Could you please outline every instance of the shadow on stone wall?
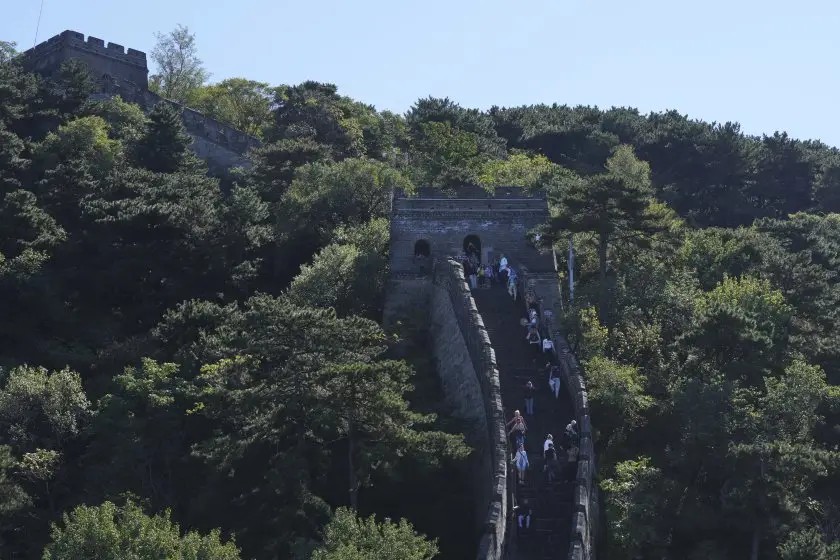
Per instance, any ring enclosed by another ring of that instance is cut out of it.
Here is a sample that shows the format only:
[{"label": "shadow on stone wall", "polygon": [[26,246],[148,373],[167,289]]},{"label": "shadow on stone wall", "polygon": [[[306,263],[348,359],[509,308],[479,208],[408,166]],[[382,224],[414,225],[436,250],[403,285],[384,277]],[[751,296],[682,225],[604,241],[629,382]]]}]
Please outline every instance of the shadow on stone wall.
[{"label": "shadow on stone wall", "polygon": [[499,375],[495,357],[486,328],[467,284],[462,266],[452,258],[435,263],[435,284],[446,289],[481,388],[487,421],[489,447],[492,470],[492,488],[476,557],[480,560],[496,560],[502,558],[505,544],[508,502],[507,497],[507,443],[505,435],[505,420],[502,405]]}]

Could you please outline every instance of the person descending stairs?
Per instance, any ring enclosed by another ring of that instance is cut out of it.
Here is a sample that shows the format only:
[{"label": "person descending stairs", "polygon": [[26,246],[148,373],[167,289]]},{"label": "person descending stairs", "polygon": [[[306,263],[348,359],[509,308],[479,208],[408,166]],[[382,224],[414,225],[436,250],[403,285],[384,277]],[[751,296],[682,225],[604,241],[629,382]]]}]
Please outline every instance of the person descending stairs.
[{"label": "person descending stairs", "polygon": [[[544,442],[548,434],[553,434],[558,455],[565,456],[561,443],[564,428],[573,418],[573,406],[566,387],[562,387],[558,399],[548,385],[549,376],[545,366],[548,358],[539,345],[530,345],[526,339],[528,332],[519,321],[526,315],[522,300],[514,302],[503,285],[496,285],[489,289],[472,291],[478,310],[482,317],[495,353],[500,376],[502,399],[508,422],[512,418],[515,410],[521,411],[527,424],[525,447],[530,464],[522,484],[517,483],[515,466],[511,465],[511,483],[516,485],[516,502],[521,513],[530,510],[530,528],[523,518],[523,528],[512,530],[508,549],[514,552],[511,557],[532,560],[565,558],[569,551],[574,489],[574,465],[560,469],[554,481],[550,483],[544,467]],[[526,398],[533,396],[533,414],[528,414],[530,407],[526,405]],[[533,385],[533,390],[527,385],[529,380]],[[509,452],[514,453],[515,449],[510,445]],[[512,522],[518,525],[515,517]]]}]

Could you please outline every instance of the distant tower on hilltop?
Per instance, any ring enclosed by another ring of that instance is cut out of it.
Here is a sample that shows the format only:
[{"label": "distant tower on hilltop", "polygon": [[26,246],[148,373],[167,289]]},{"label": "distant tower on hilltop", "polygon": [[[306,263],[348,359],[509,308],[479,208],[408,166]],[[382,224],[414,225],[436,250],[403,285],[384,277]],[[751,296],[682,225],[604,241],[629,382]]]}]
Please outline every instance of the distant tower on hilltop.
[{"label": "distant tower on hilltop", "polygon": [[90,36],[86,40],[83,34],[75,31],[67,30],[24,52],[27,68],[42,75],[49,75],[56,71],[64,61],[71,59],[77,59],[87,64],[92,71],[95,78],[101,78],[105,75],[124,83],[134,85],[139,91],[146,91],[148,87],[148,71],[146,53],[130,48],[126,50],[122,45],[110,42],[106,44],[103,40]]},{"label": "distant tower on hilltop", "polygon": [[146,53],[131,48],[127,49],[116,43],[106,43],[101,39],[90,36],[86,39],[83,33],[67,30],[22,53],[24,67],[43,76],[49,76],[58,70],[63,62],[72,59],[80,60],[88,66],[98,86],[97,98],[105,98],[118,95],[125,101],[138,104],[148,112],[158,103],[162,101],[174,104],[180,111],[186,129],[193,138],[192,150],[207,162],[211,171],[216,174],[223,174],[232,167],[246,166],[250,164],[244,156],[249,149],[257,147],[261,144],[258,139],[203,115],[199,112],[163,98],[148,90],[148,69]]}]

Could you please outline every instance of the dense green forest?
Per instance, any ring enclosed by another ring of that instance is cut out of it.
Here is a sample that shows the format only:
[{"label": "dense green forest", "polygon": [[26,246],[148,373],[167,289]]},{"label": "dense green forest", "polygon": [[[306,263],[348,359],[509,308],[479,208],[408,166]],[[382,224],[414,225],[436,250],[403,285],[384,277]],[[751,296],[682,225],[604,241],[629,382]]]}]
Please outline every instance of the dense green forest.
[{"label": "dense green forest", "polygon": [[[840,213],[840,152],[819,142],[742,134],[737,124],[705,123],[672,111],[643,115],[634,109],[546,105],[473,111],[447,99],[421,98],[404,116],[377,110],[322,83],[277,86],[236,78],[209,85],[188,29],[158,36],[152,89],[262,138],[265,144],[251,154],[252,166],[220,181],[192,153],[177,112],[161,104],[148,115],[122,100],[88,101],[94,85],[84,65],[70,61],[50,80],[23,71],[10,43],[0,43],[0,558],[7,559],[156,558],[357,560],[375,558],[468,558],[475,552],[466,521],[472,514],[467,449],[459,425],[443,403],[423,330],[383,333],[379,326],[388,271],[389,202],[392,188],[514,185],[547,190],[553,214],[540,239],[564,252],[571,235],[577,252],[575,300],[561,320],[584,369],[594,419],[604,526],[598,555],[615,560],[831,559],[840,556]],[[165,64],[185,54],[188,64]],[[408,351],[393,352],[400,338]]]}]

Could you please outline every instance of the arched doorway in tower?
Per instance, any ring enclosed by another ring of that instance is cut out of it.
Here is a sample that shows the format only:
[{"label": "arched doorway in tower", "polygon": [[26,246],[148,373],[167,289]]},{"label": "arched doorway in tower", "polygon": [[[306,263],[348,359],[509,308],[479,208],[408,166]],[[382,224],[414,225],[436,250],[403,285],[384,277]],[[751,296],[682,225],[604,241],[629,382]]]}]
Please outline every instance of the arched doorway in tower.
[{"label": "arched doorway in tower", "polygon": [[481,255],[482,255],[480,238],[477,235],[471,234],[465,237],[463,241],[463,249],[465,254],[469,257],[473,256],[479,262],[481,262]]},{"label": "arched doorway in tower", "polygon": [[431,250],[430,245],[428,241],[424,239],[421,239],[415,242],[414,249],[414,257],[429,257]]}]

